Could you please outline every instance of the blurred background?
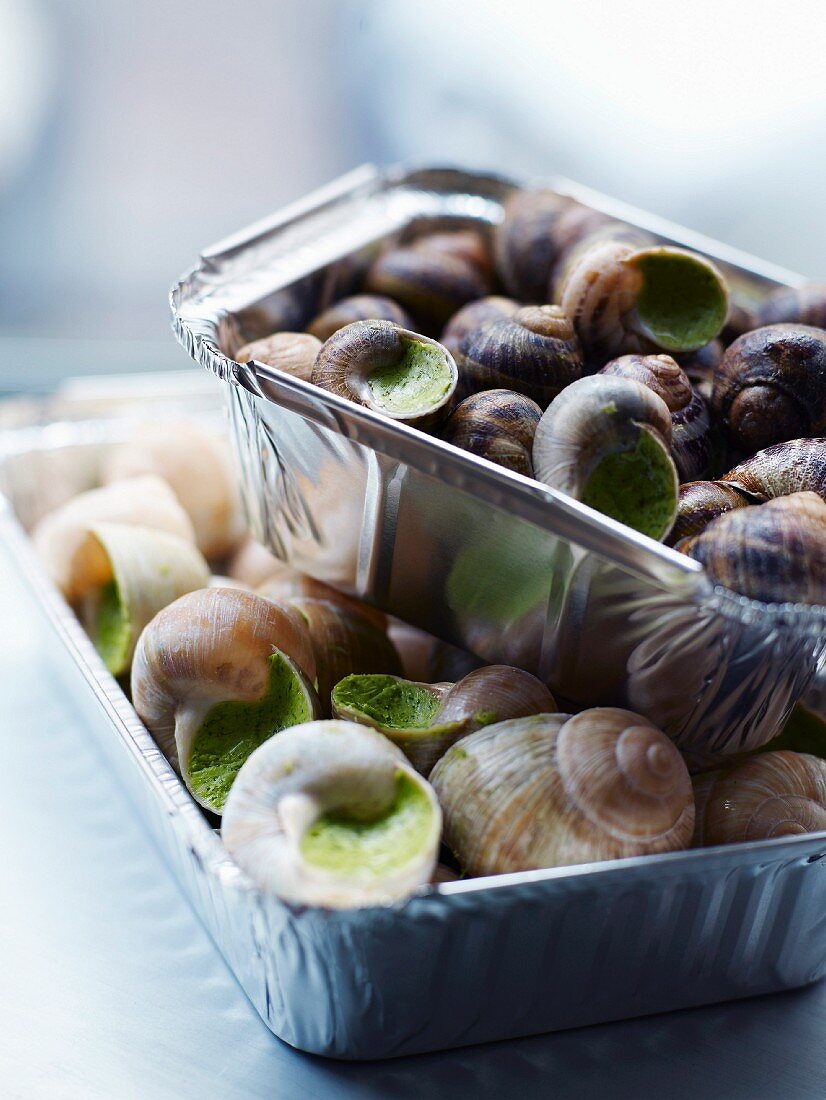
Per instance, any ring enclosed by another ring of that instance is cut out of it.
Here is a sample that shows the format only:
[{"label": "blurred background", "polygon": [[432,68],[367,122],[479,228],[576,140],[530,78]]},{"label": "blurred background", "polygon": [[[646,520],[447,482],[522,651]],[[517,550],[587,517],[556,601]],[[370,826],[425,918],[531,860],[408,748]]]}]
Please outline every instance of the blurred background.
[{"label": "blurred background", "polygon": [[350,0],[234,0],[142,0],[134,5],[95,0],[0,0],[0,392],[46,389],[67,374],[184,367],[188,361],[169,332],[166,289],[206,246],[364,161],[452,163],[529,176],[562,174],[810,276],[826,277],[826,64],[826,6],[819,0],[741,4],[723,0],[537,3],[526,0]]}]

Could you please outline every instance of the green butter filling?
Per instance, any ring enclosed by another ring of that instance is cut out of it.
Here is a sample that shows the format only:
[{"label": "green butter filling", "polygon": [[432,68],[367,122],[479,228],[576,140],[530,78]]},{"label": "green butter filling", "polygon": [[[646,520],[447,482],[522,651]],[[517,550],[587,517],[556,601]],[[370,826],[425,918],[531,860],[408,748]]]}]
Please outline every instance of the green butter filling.
[{"label": "green butter filling", "polygon": [[416,684],[387,675],[373,674],[354,674],[343,679],[333,688],[332,699],[334,707],[363,715],[385,728],[393,730],[402,730],[414,728],[425,728],[431,725],[441,705],[440,700],[424,688]]},{"label": "green butter filling", "polygon": [[193,742],[187,768],[190,785],[198,797],[218,814],[222,811],[230,788],[240,768],[252,752],[277,732],[312,719],[311,705],[300,679],[281,653],[275,653],[269,658],[270,668],[267,690],[262,699],[257,701],[227,701],[216,704],[210,709]]},{"label": "green butter filling", "polygon": [[381,411],[393,414],[409,414],[426,411],[435,406],[448,394],[451,383],[451,372],[444,353],[439,347],[418,341],[411,340],[406,342],[406,350],[401,359],[391,366],[380,369],[370,376],[368,383],[375,406]]},{"label": "green butter filling", "polygon": [[641,429],[635,449],[629,451],[608,455],[600,461],[588,480],[582,498],[583,503],[620,522],[655,539],[662,538],[672,523],[676,506],[676,487],[670,460],[650,432]]},{"label": "green butter filling", "polygon": [[389,809],[372,820],[364,820],[343,812],[332,812],[320,817],[306,833],[301,843],[301,852],[307,862],[321,869],[343,875],[368,873],[377,876],[397,870],[418,855],[429,836],[432,824],[433,807],[421,785],[404,772],[398,771],[396,777],[396,796]]},{"label": "green butter filling", "polygon": [[659,255],[655,253],[640,258],[635,264],[644,278],[636,304],[637,314],[655,342],[666,351],[676,352],[693,350],[703,346],[718,334],[726,321],[727,305],[725,292],[712,269],[688,255]]},{"label": "green butter filling", "polygon": [[117,677],[127,669],[132,633],[129,613],[116,582],[113,578],[103,586],[94,620],[93,639],[96,648],[110,672]]}]

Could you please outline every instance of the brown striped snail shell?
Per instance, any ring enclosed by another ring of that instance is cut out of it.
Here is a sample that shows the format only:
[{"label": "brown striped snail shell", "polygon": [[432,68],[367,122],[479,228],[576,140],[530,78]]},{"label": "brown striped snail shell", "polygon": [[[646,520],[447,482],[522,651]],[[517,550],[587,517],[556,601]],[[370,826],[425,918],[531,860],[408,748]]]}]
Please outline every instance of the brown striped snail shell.
[{"label": "brown striped snail shell", "polygon": [[712,580],[747,597],[767,602],[787,602],[826,605],[826,503],[814,493],[802,492],[780,497],[758,506],[733,510],[716,518],[699,534],[680,543],[677,548],[703,564]]},{"label": "brown striped snail shell", "polygon": [[553,230],[563,213],[577,203],[548,189],[520,189],[511,193],[503,204],[503,219],[494,232],[494,253],[498,276],[509,294],[522,301],[540,303],[547,300],[549,280],[559,249]]},{"label": "brown striped snail shell", "polygon": [[720,481],[700,481],[686,482],[680,486],[677,515],[667,539],[668,544],[674,546],[683,540],[701,532],[716,518],[736,508],[746,507],[755,503],[754,499],[737,487]]},{"label": "brown striped snail shell", "polygon": [[461,229],[445,229],[423,233],[404,243],[412,246],[462,259],[469,263],[488,276],[493,275],[493,260],[487,236],[476,228],[465,228]]},{"label": "brown striped snail shell", "polygon": [[736,466],[723,476],[722,482],[738,487],[759,502],[794,493],[807,491],[816,493],[826,501],[826,439],[819,437],[795,439],[776,444],[756,453]]},{"label": "brown striped snail shell", "polygon": [[486,390],[469,396],[456,407],[442,430],[442,438],[454,445],[529,477],[533,477],[532,450],[535,433],[542,414],[540,406],[528,397],[509,390]]},{"label": "brown striped snail shell", "polygon": [[391,322],[379,320],[352,323],[339,330],[324,343],[314,366],[312,380],[315,385],[382,413],[390,418],[423,428],[445,416],[453,399],[458,377],[456,365],[450,353],[434,340],[402,328]]},{"label": "brown striped snail shell", "polygon": [[806,436],[818,436],[826,432],[826,331],[809,326],[792,324],[777,324],[753,330],[736,339],[728,348],[715,374],[711,403],[712,410],[732,445],[748,455],[775,443]]},{"label": "brown striped snail shell", "polygon": [[270,570],[266,578],[254,589],[258,594],[278,603],[290,602],[296,599],[309,598],[331,602],[350,608],[355,612],[368,619],[379,629],[383,631],[387,629],[387,615],[378,608],[312,577],[301,573],[280,561],[276,561],[275,568]]},{"label": "brown striped snail shell", "polygon": [[387,628],[387,632],[399,655],[405,679],[417,682],[435,683],[448,681],[454,682],[464,677],[469,672],[484,665],[484,661],[469,652],[435,637],[420,629],[400,620],[392,620]]},{"label": "brown striped snail shell", "polygon": [[254,360],[306,381],[310,381],[314,363],[321,346],[321,341],[309,333],[293,332],[279,332],[244,345],[235,353],[235,359],[239,364]]},{"label": "brown striped snail shell", "polygon": [[772,751],[753,756],[732,766],[697,776],[694,780],[696,811],[694,846],[705,846],[762,840],[826,830],[826,761],[808,754],[789,751]]},{"label": "brown striped snail shell", "polygon": [[444,813],[444,838],[465,872],[474,875],[498,874],[679,850],[689,845],[694,825],[694,807],[689,773],[675,745],[645,718],[617,708],[595,708],[576,715],[544,714],[495,724],[460,740],[437,762],[430,777]]},{"label": "brown striped snail shell", "polygon": [[545,408],[558,393],[582,375],[582,358],[580,346],[572,325],[562,310],[555,306],[527,306],[519,309],[511,318],[484,325],[466,334],[460,342],[455,356],[459,377],[456,394],[458,401],[482,390],[505,388],[523,394]]},{"label": "brown striped snail shell", "polygon": [[686,374],[671,356],[661,354],[647,356],[629,355],[610,361],[599,373],[634,379],[646,385],[663,399],[671,412],[672,424],[672,453],[681,481],[690,481],[702,477],[707,471],[711,446],[708,410],[704,401],[694,390]]},{"label": "brown striped snail shell", "polygon": [[669,246],[640,247],[608,237],[575,254],[561,278],[556,297],[567,316],[571,317],[587,357],[599,363],[623,354],[658,351],[681,352],[696,350],[714,338],[723,326],[728,308],[728,292],[722,276],[712,262],[695,253]]},{"label": "brown striped snail shell", "polygon": [[446,324],[439,341],[455,356],[461,342],[469,333],[497,321],[510,319],[521,308],[518,302],[506,297],[492,295],[471,302],[456,312]]},{"label": "brown striped snail shell", "polygon": [[386,296],[366,294],[357,294],[342,299],[330,306],[314,318],[307,327],[307,333],[323,342],[344,326],[357,321],[374,319],[390,321],[407,329],[413,328],[412,318],[399,304]]},{"label": "brown striped snail shell", "polygon": [[625,524],[658,539],[665,537],[675,517],[678,493],[677,470],[671,457],[672,421],[667,405],[652,389],[632,379],[596,374],[570,384],[544,412],[536,432],[532,454],[536,480],[566,493]]},{"label": "brown striped snail shell", "polygon": [[770,294],[755,311],[753,328],[782,323],[801,324],[826,329],[826,284],[818,283],[810,283],[798,288],[779,288]]}]

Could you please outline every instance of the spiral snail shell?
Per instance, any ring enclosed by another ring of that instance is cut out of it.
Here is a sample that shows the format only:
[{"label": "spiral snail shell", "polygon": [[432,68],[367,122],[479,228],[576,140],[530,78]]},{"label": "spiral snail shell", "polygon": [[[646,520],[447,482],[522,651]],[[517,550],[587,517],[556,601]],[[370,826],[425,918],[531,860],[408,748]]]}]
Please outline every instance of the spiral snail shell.
[{"label": "spiral snail shell", "polygon": [[494,234],[494,254],[497,272],[508,293],[521,301],[539,303],[547,301],[549,280],[560,247],[553,231],[562,214],[574,204],[572,200],[547,189],[520,189],[511,193],[503,204],[503,217]]},{"label": "spiral snail shell", "polygon": [[801,437],[822,435],[826,429],[826,332],[810,326],[778,323],[748,332],[730,344],[715,374],[710,405],[732,445],[748,455],[776,443]]},{"label": "spiral snail shell", "polygon": [[455,357],[461,342],[469,333],[498,321],[510,319],[521,308],[518,302],[506,297],[492,295],[468,303],[453,315],[443,330],[440,341]]},{"label": "spiral snail shell", "polygon": [[717,336],[727,316],[728,294],[722,275],[708,259],[687,250],[665,246],[640,247],[608,237],[577,253],[561,277],[557,297],[566,315],[572,319],[586,356],[599,362],[627,353],[684,352],[698,349]]},{"label": "spiral snail shell", "polygon": [[365,320],[388,320],[406,329],[414,327],[412,319],[407,311],[389,297],[369,294],[357,294],[342,299],[330,306],[314,318],[307,327],[307,332],[322,343],[340,329],[353,322]]},{"label": "spiral snail shell", "polygon": [[802,324],[826,330],[826,284],[818,283],[810,283],[797,288],[781,287],[769,294],[756,310],[751,328],[755,328],[782,323]]},{"label": "spiral snail shell", "polygon": [[466,874],[488,875],[679,850],[689,845],[694,827],[694,806],[689,773],[675,745],[645,718],[617,708],[595,708],[576,715],[545,714],[498,723],[461,739],[436,763],[430,778],[444,812],[444,837]]},{"label": "spiral snail shell", "polygon": [[321,346],[321,340],[309,333],[282,331],[246,344],[239,348],[235,355],[236,362],[243,363],[254,360],[306,381],[310,381],[314,363]]},{"label": "spiral snail shell", "polygon": [[773,751],[759,754],[727,768],[702,774],[694,779],[696,810],[694,846],[706,846],[768,839],[826,830],[826,761],[807,754],[788,751]]},{"label": "spiral snail shell", "polygon": [[455,408],[442,429],[442,438],[454,445],[529,477],[533,477],[532,450],[535,433],[542,414],[540,406],[528,397],[508,390],[497,389],[483,391],[468,397]]},{"label": "spiral snail shell", "polygon": [[634,379],[649,387],[663,399],[671,413],[672,425],[672,438],[671,451],[681,482],[700,479],[707,470],[711,447],[709,414],[705,402],[694,390],[685,372],[671,356],[661,354],[648,356],[626,355],[611,361],[598,373]]},{"label": "spiral snail shell", "polygon": [[736,508],[747,507],[756,503],[751,497],[736,486],[719,481],[691,481],[680,486],[677,516],[666,540],[669,545],[675,546],[685,539],[700,533],[716,518]]},{"label": "spiral snail shell", "polygon": [[529,306],[518,309],[510,318],[483,325],[467,333],[459,342],[455,355],[459,376],[456,394],[459,401],[478,391],[493,389],[508,389],[531,398],[544,408],[569,384],[582,375],[582,359],[580,346],[572,325],[562,310],[556,306]]},{"label": "spiral snail shell", "polygon": [[263,889],[292,904],[347,908],[388,904],[402,899],[430,880],[436,868],[442,815],[432,787],[408,765],[402,753],[379,733],[367,727],[341,721],[313,721],[296,726],[263,743],[244,763],[228,795],[222,821],[222,840],[230,855]]},{"label": "spiral snail shell", "polygon": [[656,539],[664,537],[675,518],[678,493],[677,471],[670,453],[672,433],[671,415],[664,401],[652,389],[632,379],[596,374],[573,383],[556,398],[542,416],[534,437],[533,458],[535,475],[538,481],[564,492],[603,513]]},{"label": "spiral snail shell", "polygon": [[277,562],[276,566],[262,583],[256,586],[255,591],[259,594],[278,603],[291,602],[297,599],[308,598],[326,601],[348,608],[368,620],[381,631],[385,631],[387,627],[387,615],[379,609],[307,575],[302,574],[281,562]]},{"label": "spiral snail shell", "polygon": [[324,343],[314,366],[312,380],[315,385],[382,413],[391,418],[423,428],[446,415],[457,385],[457,367],[450,353],[434,340],[399,327],[391,322],[379,320],[352,323],[339,330]]}]

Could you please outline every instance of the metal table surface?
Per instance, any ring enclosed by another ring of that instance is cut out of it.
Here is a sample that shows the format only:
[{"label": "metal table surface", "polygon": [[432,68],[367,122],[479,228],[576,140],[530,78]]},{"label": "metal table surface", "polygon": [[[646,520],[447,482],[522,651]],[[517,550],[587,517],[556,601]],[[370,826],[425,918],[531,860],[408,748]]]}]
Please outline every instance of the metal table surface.
[{"label": "metal table surface", "polygon": [[388,1098],[583,1097],[781,1097],[787,1100],[826,1096],[826,983],[789,994],[398,1061],[363,1064],[330,1062],[299,1053],[275,1039],[260,1021],[184,899],[89,738],[49,649],[52,642],[4,548],[0,545],[0,742],[3,764],[3,868],[0,889],[0,1093],[6,1100],[50,1098],[206,1098]]}]

